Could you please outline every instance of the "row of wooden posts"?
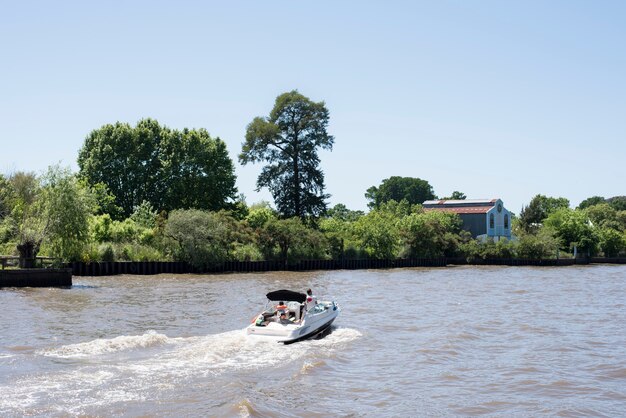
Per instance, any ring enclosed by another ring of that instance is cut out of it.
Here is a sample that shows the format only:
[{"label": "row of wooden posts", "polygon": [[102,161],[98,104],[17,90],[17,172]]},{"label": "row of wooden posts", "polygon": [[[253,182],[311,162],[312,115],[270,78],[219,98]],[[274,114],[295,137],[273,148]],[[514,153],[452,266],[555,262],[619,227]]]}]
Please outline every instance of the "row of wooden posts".
[{"label": "row of wooden posts", "polygon": [[626,258],[548,259],[484,259],[469,260],[462,258],[438,258],[430,259],[417,258],[413,259],[397,259],[319,260],[302,260],[292,263],[286,263],[282,261],[228,261],[217,263],[213,263],[195,267],[185,262],[77,262],[70,263],[65,266],[71,268],[75,276],[102,276],[124,274],[151,275],[165,273],[169,274],[190,273],[233,273],[283,271],[341,270],[405,268],[414,267],[444,267],[450,265],[494,265],[517,266],[565,266],[578,264],[601,263],[611,263],[626,264]]}]

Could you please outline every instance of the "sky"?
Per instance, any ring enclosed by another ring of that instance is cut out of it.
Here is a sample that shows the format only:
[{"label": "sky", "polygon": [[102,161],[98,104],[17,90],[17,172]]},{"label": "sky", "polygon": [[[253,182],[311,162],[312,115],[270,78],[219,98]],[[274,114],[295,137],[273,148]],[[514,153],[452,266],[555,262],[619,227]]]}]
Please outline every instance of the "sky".
[{"label": "sky", "polygon": [[0,0],[0,174],[26,170],[40,173],[57,163],[77,171],[77,154],[89,132],[116,121],[134,123],[148,116],[171,128],[204,128],[224,141],[235,164],[238,189],[250,204],[272,198],[267,190],[255,191],[262,164],[241,166],[237,160],[248,124],[257,116],[268,116],[278,95],[295,89],[315,102],[324,101],[330,113],[329,133],[336,138],[333,150],[320,152],[330,207],[341,202],[351,209],[366,210],[365,190],[392,176],[417,177],[428,181],[439,198],[461,190],[469,199],[501,198],[508,209],[517,213],[537,194],[568,198],[574,207],[587,197],[626,195],[626,24],[626,3],[618,1],[377,1],[167,1],[45,2]]}]

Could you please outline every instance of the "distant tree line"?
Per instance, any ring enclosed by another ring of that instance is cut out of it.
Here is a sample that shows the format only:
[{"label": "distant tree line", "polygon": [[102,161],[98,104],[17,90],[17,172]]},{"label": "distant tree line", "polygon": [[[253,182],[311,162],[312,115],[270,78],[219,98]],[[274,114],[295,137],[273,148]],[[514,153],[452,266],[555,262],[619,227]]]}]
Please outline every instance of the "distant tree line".
[{"label": "distant tree line", "polygon": [[[314,102],[294,90],[278,96],[269,116],[254,118],[247,128],[239,159],[240,163],[264,163],[257,182],[258,188],[267,187],[273,195],[275,208],[265,202],[249,205],[237,193],[234,165],[223,141],[202,129],[170,129],[149,118],[139,121],[134,127],[122,122],[103,126],[89,133],[78,155],[78,173],[53,165],[42,175],[20,172],[0,177],[0,254],[19,254],[27,265],[37,255],[55,256],[64,261],[186,261],[197,266],[229,260],[278,260],[288,264],[303,259],[373,259],[449,257],[482,258],[545,258],[600,255],[614,257],[626,253],[626,196],[591,197],[572,210],[568,199],[536,195],[512,222],[514,240],[473,240],[456,214],[423,210],[422,202],[438,198],[429,182],[420,178],[392,176],[364,191],[370,211],[354,211],[341,204],[328,208],[318,150],[331,150],[335,139],[326,131],[330,115],[323,102]],[[465,194],[456,190],[447,199],[466,199]]]}]

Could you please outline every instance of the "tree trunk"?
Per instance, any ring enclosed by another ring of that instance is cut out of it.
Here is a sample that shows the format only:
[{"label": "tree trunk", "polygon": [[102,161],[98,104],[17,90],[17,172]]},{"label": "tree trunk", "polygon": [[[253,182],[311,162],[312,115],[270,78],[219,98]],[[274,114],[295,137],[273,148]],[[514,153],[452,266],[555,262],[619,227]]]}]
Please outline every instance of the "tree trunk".
[{"label": "tree trunk", "polygon": [[17,245],[17,249],[19,253],[19,268],[36,268],[36,257],[39,250],[39,245],[34,242],[28,241]]}]

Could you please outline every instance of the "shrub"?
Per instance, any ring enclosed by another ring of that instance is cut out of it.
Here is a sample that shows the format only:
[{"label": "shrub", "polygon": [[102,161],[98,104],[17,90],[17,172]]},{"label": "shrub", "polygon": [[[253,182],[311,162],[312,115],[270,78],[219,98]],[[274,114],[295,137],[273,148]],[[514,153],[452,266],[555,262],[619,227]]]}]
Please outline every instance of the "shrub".
[{"label": "shrub", "polygon": [[113,248],[110,243],[109,244],[103,245],[99,246],[98,250],[99,254],[99,261],[111,262],[115,261],[115,254]]},{"label": "shrub", "polygon": [[240,244],[235,246],[232,253],[232,257],[236,260],[243,261],[260,261],[264,260],[263,255],[257,246],[253,244]]}]

